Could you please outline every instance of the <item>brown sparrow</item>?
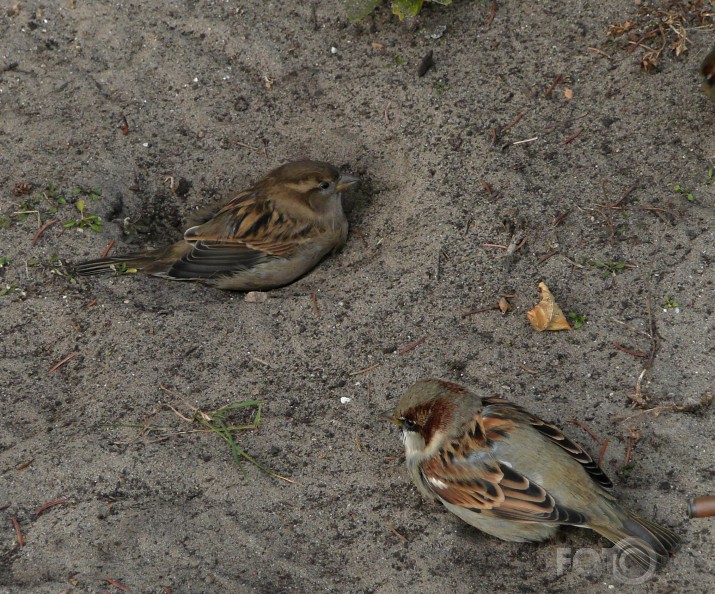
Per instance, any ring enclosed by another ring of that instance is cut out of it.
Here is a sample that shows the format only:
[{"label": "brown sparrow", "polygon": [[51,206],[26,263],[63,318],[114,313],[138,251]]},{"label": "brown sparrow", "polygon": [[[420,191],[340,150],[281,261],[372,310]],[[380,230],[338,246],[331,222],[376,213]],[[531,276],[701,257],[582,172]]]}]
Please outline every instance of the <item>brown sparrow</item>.
[{"label": "brown sparrow", "polygon": [[289,284],[309,271],[326,255],[342,246],[347,239],[348,223],[342,208],[341,193],[360,181],[357,177],[341,173],[330,164],[312,161],[295,161],[276,168],[247,190],[199,211],[193,218],[181,241],[159,250],[83,262],[77,265],[78,275],[90,275],[117,270],[117,266],[136,269],[151,275],[174,280],[200,281],[222,289],[244,291],[269,289]]},{"label": "brown sparrow", "polygon": [[701,67],[701,73],[704,77],[703,87],[707,95],[715,102],[715,48],[706,56]]},{"label": "brown sparrow", "polygon": [[487,533],[507,541],[541,541],[552,535],[560,525],[571,525],[595,530],[631,555],[643,566],[664,563],[679,544],[679,538],[670,530],[638,517],[620,506],[609,492],[613,485],[603,471],[582,448],[570,440],[555,426],[547,423],[520,407],[498,397],[481,398],[459,385],[435,379],[426,379],[413,384],[401,399],[391,420],[400,426],[405,447],[407,466],[412,479],[422,494],[441,503],[461,519]]}]

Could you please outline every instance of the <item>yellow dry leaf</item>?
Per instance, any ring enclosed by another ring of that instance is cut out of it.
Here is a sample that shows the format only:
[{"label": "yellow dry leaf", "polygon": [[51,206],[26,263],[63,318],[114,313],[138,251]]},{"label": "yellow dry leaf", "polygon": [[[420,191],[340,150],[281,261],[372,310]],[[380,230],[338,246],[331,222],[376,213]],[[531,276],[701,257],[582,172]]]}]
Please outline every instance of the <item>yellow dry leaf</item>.
[{"label": "yellow dry leaf", "polygon": [[499,308],[503,314],[504,314],[512,310],[511,306],[506,298],[506,297],[501,296],[499,300]]},{"label": "yellow dry leaf", "polygon": [[566,330],[571,330],[570,325],[559,306],[556,303],[553,295],[548,288],[545,283],[542,282],[538,285],[541,296],[541,301],[531,310],[527,314],[530,322],[533,328],[538,331],[551,330],[549,331]]},{"label": "yellow dry leaf", "polygon": [[567,100],[571,100],[574,96],[574,92],[573,89],[569,88],[566,88],[564,91],[564,96]]}]

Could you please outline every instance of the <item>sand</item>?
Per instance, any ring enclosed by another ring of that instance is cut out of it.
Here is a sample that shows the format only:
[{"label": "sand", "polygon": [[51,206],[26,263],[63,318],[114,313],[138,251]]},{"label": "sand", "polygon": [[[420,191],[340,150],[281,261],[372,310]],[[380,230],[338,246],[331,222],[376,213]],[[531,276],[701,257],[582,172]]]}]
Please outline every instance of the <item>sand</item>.
[{"label": "sand", "polygon": [[[491,2],[456,1],[451,7],[427,6],[416,22],[400,23],[384,9],[373,19],[351,25],[336,2],[194,1],[94,2],[7,2],[0,16],[0,220],[2,362],[0,377],[0,593],[119,592],[112,579],[132,592],[702,592],[714,590],[715,521],[686,518],[687,500],[715,491],[715,418],[704,401],[715,389],[713,178],[715,107],[700,90],[698,66],[713,44],[713,31],[688,25],[688,50],[677,58],[667,46],[653,74],[640,71],[645,48],[629,51],[625,36],[609,40],[606,29],[638,15],[638,4],[623,0],[560,3],[501,1],[490,25]],[[554,422],[597,457],[608,438],[603,464],[625,506],[675,529],[685,544],[665,569],[626,585],[608,562],[605,539],[574,527],[543,544],[512,544],[484,535],[422,498],[408,480],[397,429],[382,419],[412,382],[427,375],[460,382],[485,395],[499,394]],[[275,166],[298,157],[326,160],[364,179],[345,200],[352,231],[345,247],[310,274],[259,303],[203,286],[132,275],[76,280],[70,264],[101,254],[112,240],[114,255],[180,238],[183,222],[196,208],[239,191]],[[246,461],[236,465],[227,444],[216,433],[175,433],[197,428],[173,412],[186,416],[254,398],[262,403],[260,429],[236,433],[237,443],[258,461],[294,483],[267,475]],[[584,324],[570,332],[534,332],[526,318],[544,281],[564,311]],[[69,228],[79,201],[103,222],[100,230]],[[464,312],[492,306],[507,294],[514,311]],[[515,234],[528,240],[508,259],[504,250]],[[430,50],[435,66],[420,78],[417,67]],[[590,427],[598,442],[571,419]],[[20,548],[13,517],[25,542]],[[660,37],[642,42],[659,48]]]}]

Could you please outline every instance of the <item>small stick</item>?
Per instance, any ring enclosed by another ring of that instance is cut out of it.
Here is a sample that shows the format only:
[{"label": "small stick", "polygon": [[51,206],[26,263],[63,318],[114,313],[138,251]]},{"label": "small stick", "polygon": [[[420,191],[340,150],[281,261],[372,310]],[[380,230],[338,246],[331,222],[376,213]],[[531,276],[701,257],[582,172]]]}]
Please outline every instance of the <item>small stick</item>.
[{"label": "small stick", "polygon": [[551,258],[559,253],[558,251],[554,251],[544,255],[537,261],[537,265],[539,265]]},{"label": "small stick", "polygon": [[562,79],[562,75],[558,74],[550,85],[543,94],[543,98],[549,97],[549,96],[553,91],[558,84]]},{"label": "small stick", "polygon": [[588,47],[587,49],[598,53],[604,56],[608,59],[610,60],[611,58],[611,56],[603,51],[597,48],[592,47]]},{"label": "small stick", "polygon": [[631,428],[629,428],[629,435],[627,441],[627,445],[623,467],[627,466],[631,461],[632,449],[634,442],[634,430]]},{"label": "small stick", "polygon": [[551,225],[555,227],[560,225],[568,216],[571,212],[570,210],[569,210],[557,215],[553,220]]},{"label": "small stick", "polygon": [[414,349],[418,346],[425,342],[426,338],[427,337],[423,337],[409,344],[398,351],[398,356],[404,355],[406,353]]},{"label": "small stick", "polygon": [[119,582],[111,578],[105,578],[105,582],[108,584],[113,586],[118,589],[122,591],[128,591],[128,588]]},{"label": "small stick", "polygon": [[529,238],[527,235],[516,247],[514,251],[514,253],[515,253],[521,250],[524,245],[525,245]]},{"label": "small stick", "polygon": [[349,376],[353,376],[360,375],[367,372],[372,370],[380,366],[382,364],[380,363],[376,363],[372,365],[354,372],[349,373]]},{"label": "small stick", "polygon": [[320,311],[318,305],[317,296],[317,292],[314,291],[311,296],[312,306],[314,312],[316,316],[320,317]]},{"label": "small stick", "polygon": [[31,465],[34,460],[34,458],[30,458],[29,460],[16,466],[15,469],[16,471],[20,471],[25,469]]},{"label": "small stick", "polygon": [[574,261],[563,255],[561,256],[567,261],[574,266],[578,268],[583,269],[584,267],[583,265],[579,264]]},{"label": "small stick", "polygon": [[493,4],[492,5],[490,14],[486,22],[486,28],[490,28],[492,24],[496,14],[497,10],[497,0],[493,0]]},{"label": "small stick", "polygon": [[48,502],[39,507],[35,512],[35,516],[38,517],[47,510],[55,506],[65,504],[70,502],[66,499],[57,499]]},{"label": "small stick", "polygon": [[236,142],[237,145],[241,147],[256,151],[261,150],[257,148],[242,142]]},{"label": "small stick", "polygon": [[637,184],[634,184],[624,192],[622,196],[614,203],[610,205],[610,208],[618,208],[629,196],[637,187]]},{"label": "small stick", "polygon": [[14,515],[11,519],[11,521],[15,530],[19,547],[22,548],[25,543],[20,527],[19,523],[16,517]]},{"label": "small stick", "polygon": [[107,257],[109,253],[115,244],[115,240],[113,238],[108,244],[103,253],[101,257],[102,258],[103,258]]},{"label": "small stick", "polygon": [[626,347],[612,340],[612,344],[618,349],[624,352],[633,356],[643,358],[647,357],[647,354],[641,351],[637,351]]},{"label": "small stick", "polygon": [[85,307],[89,308],[88,309],[93,307],[97,304],[97,300],[95,299],[94,299],[87,303]]},{"label": "small stick", "polygon": [[496,306],[492,306],[486,307],[470,310],[461,315],[461,319],[478,313],[482,313],[488,311],[499,310],[499,306],[497,304]]},{"label": "small stick", "polygon": [[598,444],[602,444],[601,440],[593,430],[589,428],[586,424],[574,418],[567,421],[570,423],[578,426],[588,433]]},{"label": "small stick", "polygon": [[609,442],[608,438],[607,437],[604,441],[600,451],[597,463],[598,466],[601,467],[602,462],[604,458]]},{"label": "small stick", "polygon": [[396,536],[401,540],[406,543],[408,542],[408,539],[397,531],[395,527],[392,524],[389,519],[389,517],[385,517],[385,519],[388,529]]},{"label": "small stick", "polygon": [[518,141],[511,143],[514,145],[518,145],[531,142],[538,140],[538,137],[534,137],[527,139]]},{"label": "small stick", "polygon": [[35,246],[39,238],[46,229],[52,225],[58,222],[57,219],[51,219],[41,226],[33,238],[32,242],[32,246]]},{"label": "small stick", "polygon": [[28,214],[36,214],[38,221],[38,228],[42,226],[41,219],[41,213],[37,210],[26,210],[22,211],[16,211],[11,214],[17,215]]},{"label": "small stick", "polygon": [[527,112],[524,110],[518,114],[511,122],[501,129],[500,133],[503,134],[516,125],[524,116]]},{"label": "small stick", "polygon": [[562,142],[565,145],[569,144],[579,136],[580,136],[583,131],[583,127],[579,129],[573,134]]},{"label": "small stick", "polygon": [[383,114],[384,116],[384,120],[386,125],[389,126],[390,122],[388,111],[391,105],[391,101],[388,100],[384,108]]},{"label": "small stick", "polygon": [[126,116],[122,114],[119,119],[117,123],[117,127],[121,130],[122,134],[126,136],[129,132],[129,127],[128,122]]},{"label": "small stick", "polygon": [[486,247],[504,249],[504,250],[508,249],[507,246],[506,246],[499,244],[483,243],[485,244],[481,244],[481,247]]},{"label": "small stick", "polygon": [[49,369],[49,373],[53,373],[63,365],[73,358],[79,353],[77,352],[73,352],[54,365]]}]

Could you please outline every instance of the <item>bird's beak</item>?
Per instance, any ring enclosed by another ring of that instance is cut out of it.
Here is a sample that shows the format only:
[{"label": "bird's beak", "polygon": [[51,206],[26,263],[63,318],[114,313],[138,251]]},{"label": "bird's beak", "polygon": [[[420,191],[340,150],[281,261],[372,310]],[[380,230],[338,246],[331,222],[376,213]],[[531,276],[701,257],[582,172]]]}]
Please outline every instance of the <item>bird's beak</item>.
[{"label": "bird's beak", "polygon": [[402,424],[400,420],[390,415],[383,415],[383,419],[395,424],[399,427],[402,427]]},{"label": "bird's beak", "polygon": [[338,182],[336,186],[338,192],[344,191],[356,184],[360,181],[359,177],[344,173],[340,175]]}]

